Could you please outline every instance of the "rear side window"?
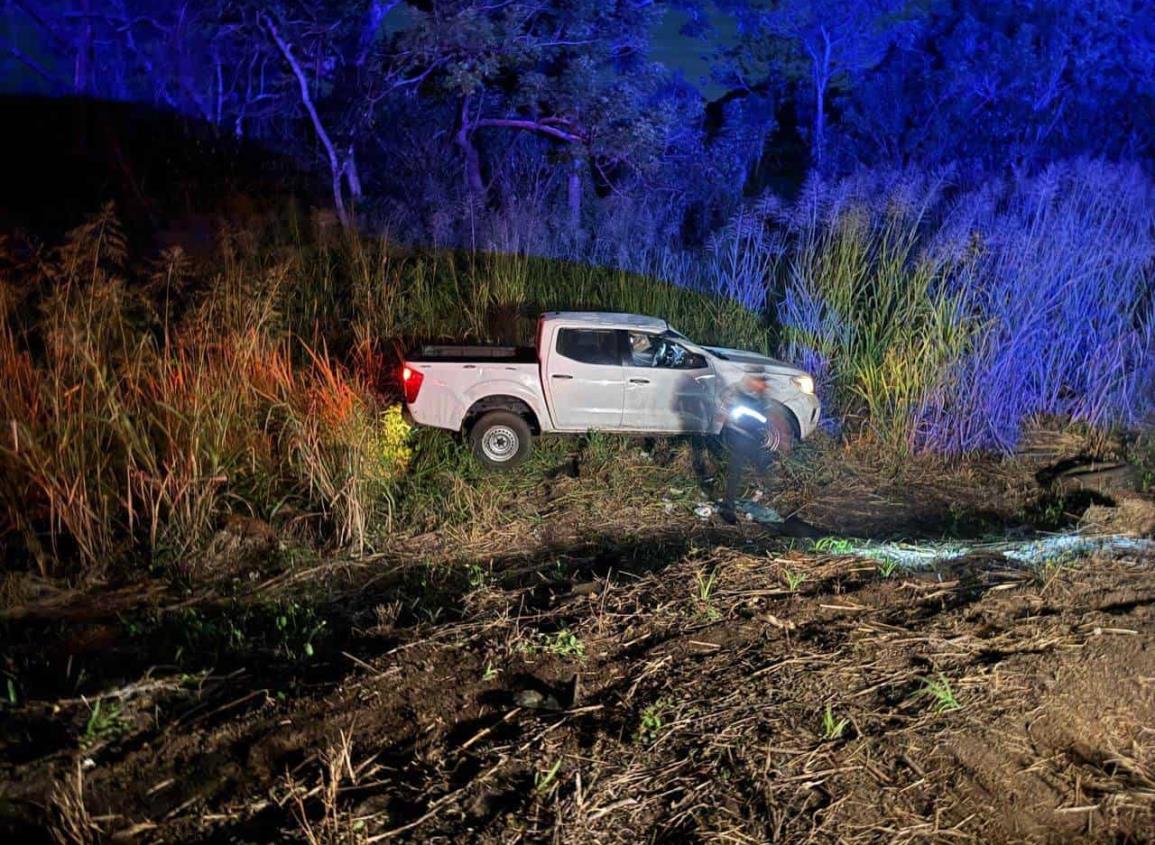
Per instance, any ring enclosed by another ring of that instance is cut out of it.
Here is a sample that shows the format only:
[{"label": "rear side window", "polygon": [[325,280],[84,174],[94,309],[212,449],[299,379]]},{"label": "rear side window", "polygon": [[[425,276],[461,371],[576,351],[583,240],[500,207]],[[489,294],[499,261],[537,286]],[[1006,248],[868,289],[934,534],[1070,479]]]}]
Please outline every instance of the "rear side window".
[{"label": "rear side window", "polygon": [[566,358],[583,363],[599,365],[620,365],[621,361],[619,332],[615,330],[600,330],[569,328],[563,328],[558,331],[556,347],[557,353]]}]

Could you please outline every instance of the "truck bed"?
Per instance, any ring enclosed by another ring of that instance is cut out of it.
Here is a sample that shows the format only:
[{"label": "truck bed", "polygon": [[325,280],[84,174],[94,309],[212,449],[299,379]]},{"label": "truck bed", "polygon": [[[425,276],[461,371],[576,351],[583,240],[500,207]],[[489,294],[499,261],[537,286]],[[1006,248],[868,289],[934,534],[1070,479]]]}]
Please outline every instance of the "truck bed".
[{"label": "truck bed", "polygon": [[537,364],[537,355],[534,347],[483,345],[427,345],[405,357],[407,361],[418,362],[469,363],[490,364],[508,363],[515,364]]}]

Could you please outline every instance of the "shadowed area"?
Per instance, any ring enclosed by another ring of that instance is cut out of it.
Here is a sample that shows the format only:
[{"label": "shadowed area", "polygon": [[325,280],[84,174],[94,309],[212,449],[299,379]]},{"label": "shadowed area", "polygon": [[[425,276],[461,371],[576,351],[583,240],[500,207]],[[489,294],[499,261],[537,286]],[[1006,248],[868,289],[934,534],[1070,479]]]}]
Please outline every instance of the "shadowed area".
[{"label": "shadowed area", "polygon": [[[1132,837],[1151,822],[1151,743],[1139,727],[1149,718],[1142,642],[1152,634],[1151,540],[1087,539],[1023,561],[1018,544],[925,539],[935,494],[957,506],[938,511],[939,536],[963,501],[989,505],[995,490],[1005,498],[985,530],[1032,532],[1029,501],[1012,492],[1035,471],[991,467],[990,477],[914,472],[874,486],[872,522],[855,517],[860,536],[906,537],[904,545],[834,535],[802,542],[754,521],[730,528],[697,518],[690,445],[664,444],[650,452],[626,442],[545,456],[560,472],[527,471],[496,507],[518,512],[500,546],[480,533],[455,544],[427,534],[378,559],[302,563],[284,559],[254,582],[242,569],[188,595],[161,582],[99,593],[47,595],[4,613],[6,665],[19,667],[21,705],[6,712],[1,766],[24,772],[4,818],[12,834],[28,835],[44,821],[70,825],[62,791],[42,810],[47,789],[82,789],[93,827],[185,842],[267,838],[286,830],[333,830],[365,818],[365,833],[418,842],[468,826],[481,841],[499,841],[517,830],[622,842],[625,830],[696,838],[735,828],[752,837],[874,838],[884,831],[952,830],[989,841],[1011,841],[1056,828],[1076,838],[1092,814],[1097,829]],[[777,501],[785,510],[827,510],[872,479],[868,465],[820,452],[784,466],[776,481],[797,491]],[[807,489],[794,474],[825,466],[838,482]],[[1119,506],[1086,514],[1099,525],[1125,525]],[[908,566],[897,551],[914,549],[951,558]],[[1144,531],[1142,501],[1129,499],[1132,525]],[[95,764],[71,774],[74,747]],[[1117,718],[1102,722],[1098,696],[1107,696]],[[1138,672],[1103,675],[1088,668],[1126,665]],[[519,482],[535,485],[532,498],[515,492]],[[1035,809],[1025,816],[1017,809],[1028,794]],[[512,541],[527,551],[500,551]]]},{"label": "shadowed area", "polygon": [[7,133],[1,173],[7,193],[0,210],[0,231],[20,229],[48,239],[81,224],[96,209],[112,201],[127,231],[143,244],[154,238],[164,245],[177,242],[194,254],[213,247],[221,222],[281,209],[294,196],[307,207],[318,198],[316,181],[292,161],[258,142],[233,139],[200,120],[141,104],[97,100],[83,97],[59,98],[0,95],[0,121],[21,131]]}]

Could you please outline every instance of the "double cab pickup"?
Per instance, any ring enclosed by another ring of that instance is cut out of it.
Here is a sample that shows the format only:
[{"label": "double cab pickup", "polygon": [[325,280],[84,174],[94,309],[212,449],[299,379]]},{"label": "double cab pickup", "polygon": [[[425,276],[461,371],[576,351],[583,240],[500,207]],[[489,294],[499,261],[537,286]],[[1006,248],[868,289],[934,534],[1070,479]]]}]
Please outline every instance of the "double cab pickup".
[{"label": "double cab pickup", "polygon": [[671,328],[664,320],[639,315],[595,312],[553,312],[540,316],[535,347],[465,346],[427,346],[404,360],[402,374],[406,405],[414,423],[462,433],[468,439],[478,460],[493,468],[509,468],[524,460],[531,452],[534,436],[542,434],[578,434],[593,430],[644,435],[719,434],[724,422],[716,411],[726,389],[752,374],[768,381],[770,397],[785,406],[797,439],[808,437],[818,423],[820,407],[810,375],[781,361],[752,352],[699,345]]}]

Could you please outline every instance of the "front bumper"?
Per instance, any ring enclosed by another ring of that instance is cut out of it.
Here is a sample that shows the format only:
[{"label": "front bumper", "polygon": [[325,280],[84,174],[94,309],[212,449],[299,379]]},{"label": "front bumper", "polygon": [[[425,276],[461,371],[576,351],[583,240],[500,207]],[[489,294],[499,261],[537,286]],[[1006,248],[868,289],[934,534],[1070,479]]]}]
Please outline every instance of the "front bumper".
[{"label": "front bumper", "polygon": [[784,402],[794,414],[799,424],[801,439],[806,439],[817,427],[821,413],[821,403],[816,395],[798,392]]}]

